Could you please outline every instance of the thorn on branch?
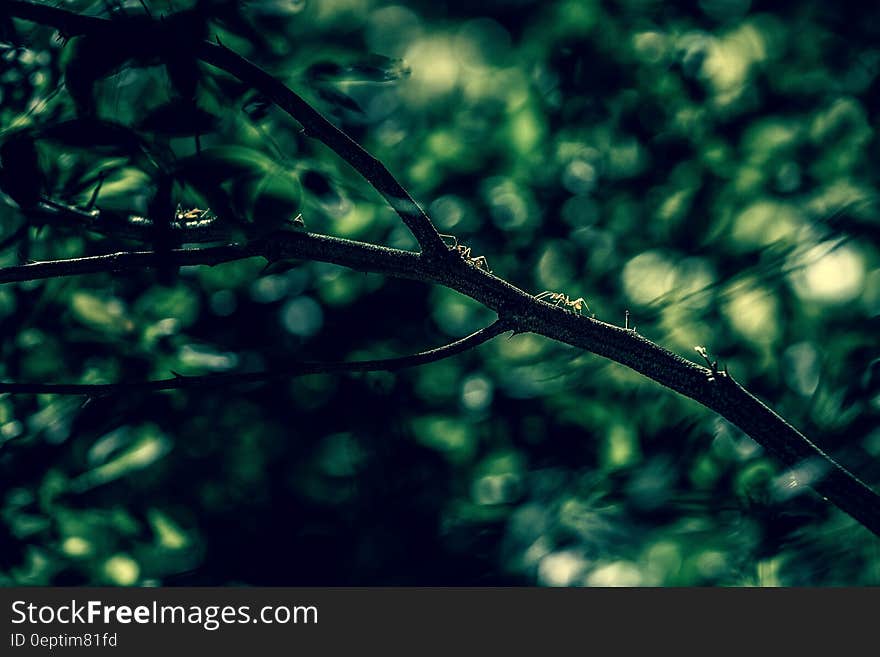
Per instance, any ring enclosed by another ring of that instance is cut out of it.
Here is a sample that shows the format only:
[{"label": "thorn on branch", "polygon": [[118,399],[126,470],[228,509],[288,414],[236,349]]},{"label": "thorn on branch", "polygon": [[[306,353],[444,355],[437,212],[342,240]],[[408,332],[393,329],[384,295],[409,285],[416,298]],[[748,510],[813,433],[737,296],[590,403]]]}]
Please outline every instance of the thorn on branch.
[{"label": "thorn on branch", "polygon": [[[814,454],[832,466],[827,476],[816,482],[815,489],[876,534],[880,536],[880,497],[744,389],[730,387],[731,396],[705,394],[681,382],[680,377],[690,381],[708,374],[710,380],[731,380],[726,367],[719,371],[717,361],[711,360],[705,347],[695,347],[711,369],[683,366],[681,359],[651,343],[631,346],[645,349],[645,363],[633,357],[639,353],[627,353],[625,358],[603,342],[604,326],[588,327],[583,335],[573,335],[568,327],[550,323],[531,329],[536,333],[607,356],[651,377],[657,382],[701,402],[760,441],[789,466],[803,460],[805,454]],[[318,138],[354,167],[396,209],[429,256],[446,255],[447,250],[427,215],[414,203],[399,202],[410,197],[380,161],[376,160],[280,81],[231,51],[216,37],[217,46],[201,42],[195,47],[198,58],[235,76],[273,100],[303,126],[303,135]],[[507,330],[524,333],[506,325],[496,324],[456,343],[403,358],[347,363],[300,364],[283,371],[184,377],[174,372],[174,379],[133,384],[0,384],[0,392],[88,395],[87,401],[119,392],[146,392],[187,387],[230,384],[317,371],[365,371],[370,368],[391,370],[426,363],[463,351]],[[374,254],[393,251],[339,240],[327,242],[340,247],[338,252],[322,244],[312,252],[307,248],[316,241],[307,234],[289,252],[343,264],[454,287],[436,274],[436,269],[419,270],[425,260],[399,250],[393,262],[375,263]],[[11,281],[106,270],[107,265],[136,267],[155,266],[155,253],[133,252],[118,260],[101,256],[41,263],[36,267],[7,267],[0,271],[0,280]],[[12,6],[24,19],[58,28],[60,37],[85,34],[101,37],[113,27],[110,20],[73,13],[47,3],[0,1],[3,13]],[[201,249],[195,255],[180,249],[175,255],[189,263],[217,264],[228,258],[255,255],[256,244],[245,247],[235,244]],[[522,290],[498,287],[491,289],[456,289],[495,309],[510,307],[523,296]],[[580,312],[580,299],[571,300],[566,294],[548,291],[537,296],[573,312]]]}]

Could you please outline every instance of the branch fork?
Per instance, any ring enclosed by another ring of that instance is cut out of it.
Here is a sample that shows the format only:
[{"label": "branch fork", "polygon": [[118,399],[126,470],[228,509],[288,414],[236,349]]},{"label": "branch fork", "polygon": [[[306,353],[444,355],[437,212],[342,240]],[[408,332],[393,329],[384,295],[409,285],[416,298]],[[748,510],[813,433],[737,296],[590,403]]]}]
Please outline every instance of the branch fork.
[{"label": "branch fork", "polygon": [[[175,377],[158,381],[98,384],[0,383],[0,392],[96,395],[202,387],[239,382],[252,382],[317,372],[392,371],[452,356],[477,346],[505,332],[538,334],[616,361],[685,396],[694,399],[740,428],[790,469],[818,461],[823,464],[822,474],[809,481],[812,488],[880,537],[880,496],[740,385],[701,347],[695,348],[710,367],[703,367],[672,353],[638,334],[626,319],[626,327],[615,326],[565,309],[572,303],[548,304],[487,271],[456,248],[449,248],[429,218],[385,166],[338,129],[287,86],[224,45],[204,41],[193,50],[199,59],[235,76],[269,98],[301,124],[306,133],[323,142],[359,172],[376,191],[386,199],[418,241],[420,253],[300,231],[278,234],[269,239],[245,243],[170,250],[159,258],[154,251],[138,251],[22,265],[0,269],[0,284],[109,271],[130,271],[161,265],[211,265],[258,255],[273,260],[295,258],[334,263],[358,270],[442,285],[475,299],[498,314],[498,321],[463,339],[426,352],[384,360],[323,363],[298,363],[285,368],[255,373],[231,373],[198,377]],[[112,22],[33,2],[7,0],[4,9],[9,15],[54,27],[70,36],[110,29]],[[114,232],[95,213],[61,208],[53,207],[53,219],[70,219],[91,230]],[[136,235],[139,226],[125,228]],[[144,243],[151,243],[147,232]]]}]

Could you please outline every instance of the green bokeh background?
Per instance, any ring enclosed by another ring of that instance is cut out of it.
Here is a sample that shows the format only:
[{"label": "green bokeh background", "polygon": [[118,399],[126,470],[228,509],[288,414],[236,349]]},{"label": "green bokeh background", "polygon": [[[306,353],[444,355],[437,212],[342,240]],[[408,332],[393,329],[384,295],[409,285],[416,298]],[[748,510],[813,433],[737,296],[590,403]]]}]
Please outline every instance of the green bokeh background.
[{"label": "green bokeh background", "polygon": [[[212,34],[285,81],[386,164],[430,214],[438,227],[486,257],[493,272],[528,291],[558,290],[587,299],[596,318],[623,326],[625,310],[640,333],[688,359],[703,344],[748,388],[875,488],[880,484],[880,227],[877,202],[880,89],[880,11],[853,3],[704,0],[698,3],[496,0],[482,3],[312,0],[238,3],[209,26]],[[880,541],[854,521],[800,486],[753,442],[715,414],[618,365],[532,335],[499,338],[469,353],[399,374],[321,375],[262,385],[93,399],[45,395],[0,397],[0,584],[209,585],[880,585]],[[94,275],[0,287],[0,374],[6,380],[103,382],[250,369],[300,360],[335,360],[403,355],[455,340],[492,321],[492,313],[452,291],[306,261],[269,271],[259,259],[183,270],[172,285],[161,285],[155,272]],[[311,231],[405,248],[415,244],[399,219],[351,169],[284,115],[205,66],[197,102],[217,119],[201,144],[245,146],[266,156],[303,182],[302,215]],[[48,29],[15,22],[28,48],[3,47],[0,125],[6,131],[73,118],[73,104],[61,84],[69,51]],[[69,202],[86,202],[97,171],[110,171],[97,205],[144,213],[154,183],[138,165],[117,154],[43,141],[39,145],[52,193]],[[100,116],[134,127],[173,95],[163,68],[128,67],[96,85]],[[28,243],[0,254],[0,264],[110,252],[132,244],[56,228],[32,229]],[[144,130],[147,142],[185,157],[195,149],[192,138]],[[0,207],[3,235],[22,222],[21,213],[10,200]],[[66,7],[106,14],[103,3],[75,1]],[[155,15],[169,10],[167,3],[150,2]]]}]

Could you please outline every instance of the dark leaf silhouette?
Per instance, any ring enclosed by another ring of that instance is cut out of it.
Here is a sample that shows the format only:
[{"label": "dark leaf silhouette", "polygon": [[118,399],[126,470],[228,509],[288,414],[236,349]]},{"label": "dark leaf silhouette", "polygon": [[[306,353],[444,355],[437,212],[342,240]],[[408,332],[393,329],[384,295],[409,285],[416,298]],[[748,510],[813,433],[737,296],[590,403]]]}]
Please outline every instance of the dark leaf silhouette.
[{"label": "dark leaf silhouette", "polygon": [[302,182],[303,188],[311,194],[326,203],[334,203],[338,202],[340,197],[328,176],[314,169],[305,171],[302,175]]},{"label": "dark leaf silhouette", "polygon": [[178,99],[162,105],[149,112],[137,125],[140,130],[173,137],[204,135],[214,131],[220,123],[220,117],[201,108],[191,101]]},{"label": "dark leaf silhouette", "polygon": [[41,139],[53,141],[68,148],[79,149],[86,149],[94,153],[112,156],[123,156],[129,158],[137,165],[143,168],[154,168],[155,163],[150,151],[150,147],[138,132],[129,127],[113,121],[87,116],[54,123],[41,128],[38,133]]},{"label": "dark leaf silhouette", "polygon": [[363,110],[357,102],[349,95],[334,88],[324,85],[320,85],[317,89],[318,96],[329,105],[337,108],[341,108],[359,114],[364,114]]},{"label": "dark leaf silhouette", "polygon": [[30,208],[39,202],[45,187],[45,178],[35,140],[32,131],[25,129],[6,135],[0,148],[0,188],[11,197],[23,208]]}]

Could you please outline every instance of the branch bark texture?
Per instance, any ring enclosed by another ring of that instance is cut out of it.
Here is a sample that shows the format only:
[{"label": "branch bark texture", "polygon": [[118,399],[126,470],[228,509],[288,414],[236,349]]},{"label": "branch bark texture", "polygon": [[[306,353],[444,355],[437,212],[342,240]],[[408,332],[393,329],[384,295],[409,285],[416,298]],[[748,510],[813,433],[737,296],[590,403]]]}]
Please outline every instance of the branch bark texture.
[{"label": "branch bark texture", "polygon": [[[454,344],[400,359],[329,364],[301,364],[281,372],[260,374],[266,376],[289,376],[317,371],[348,371],[398,368],[460,353],[506,330],[535,333],[616,361],[716,412],[762,445],[793,473],[801,472],[805,463],[820,463],[819,474],[794,485],[808,485],[880,537],[880,496],[723,371],[686,360],[631,330],[593,319],[543,301],[485,270],[445,245],[430,220],[382,164],[345,135],[284,84],[227,48],[206,41],[196,49],[200,59],[233,75],[266,95],[350,164],[389,202],[417,238],[422,250],[418,253],[305,232],[284,232],[249,243],[174,250],[161,258],[176,265],[212,265],[245,257],[262,256],[268,260],[305,259],[328,262],[358,270],[442,285],[475,299],[498,314],[500,321]],[[0,270],[0,284],[106,271],[125,272],[159,265],[159,259],[153,251],[135,251],[83,258],[29,264]],[[29,2],[7,2],[7,9],[14,16],[53,26],[69,35],[112,29],[111,22]],[[221,382],[219,377],[178,377],[168,380],[135,384],[108,384],[85,390],[83,386],[12,383],[0,384],[0,391],[102,394],[129,389],[165,389]],[[93,220],[89,228],[101,231],[102,222]],[[73,210],[69,219],[83,221]],[[59,219],[66,213],[55,210]]]}]

